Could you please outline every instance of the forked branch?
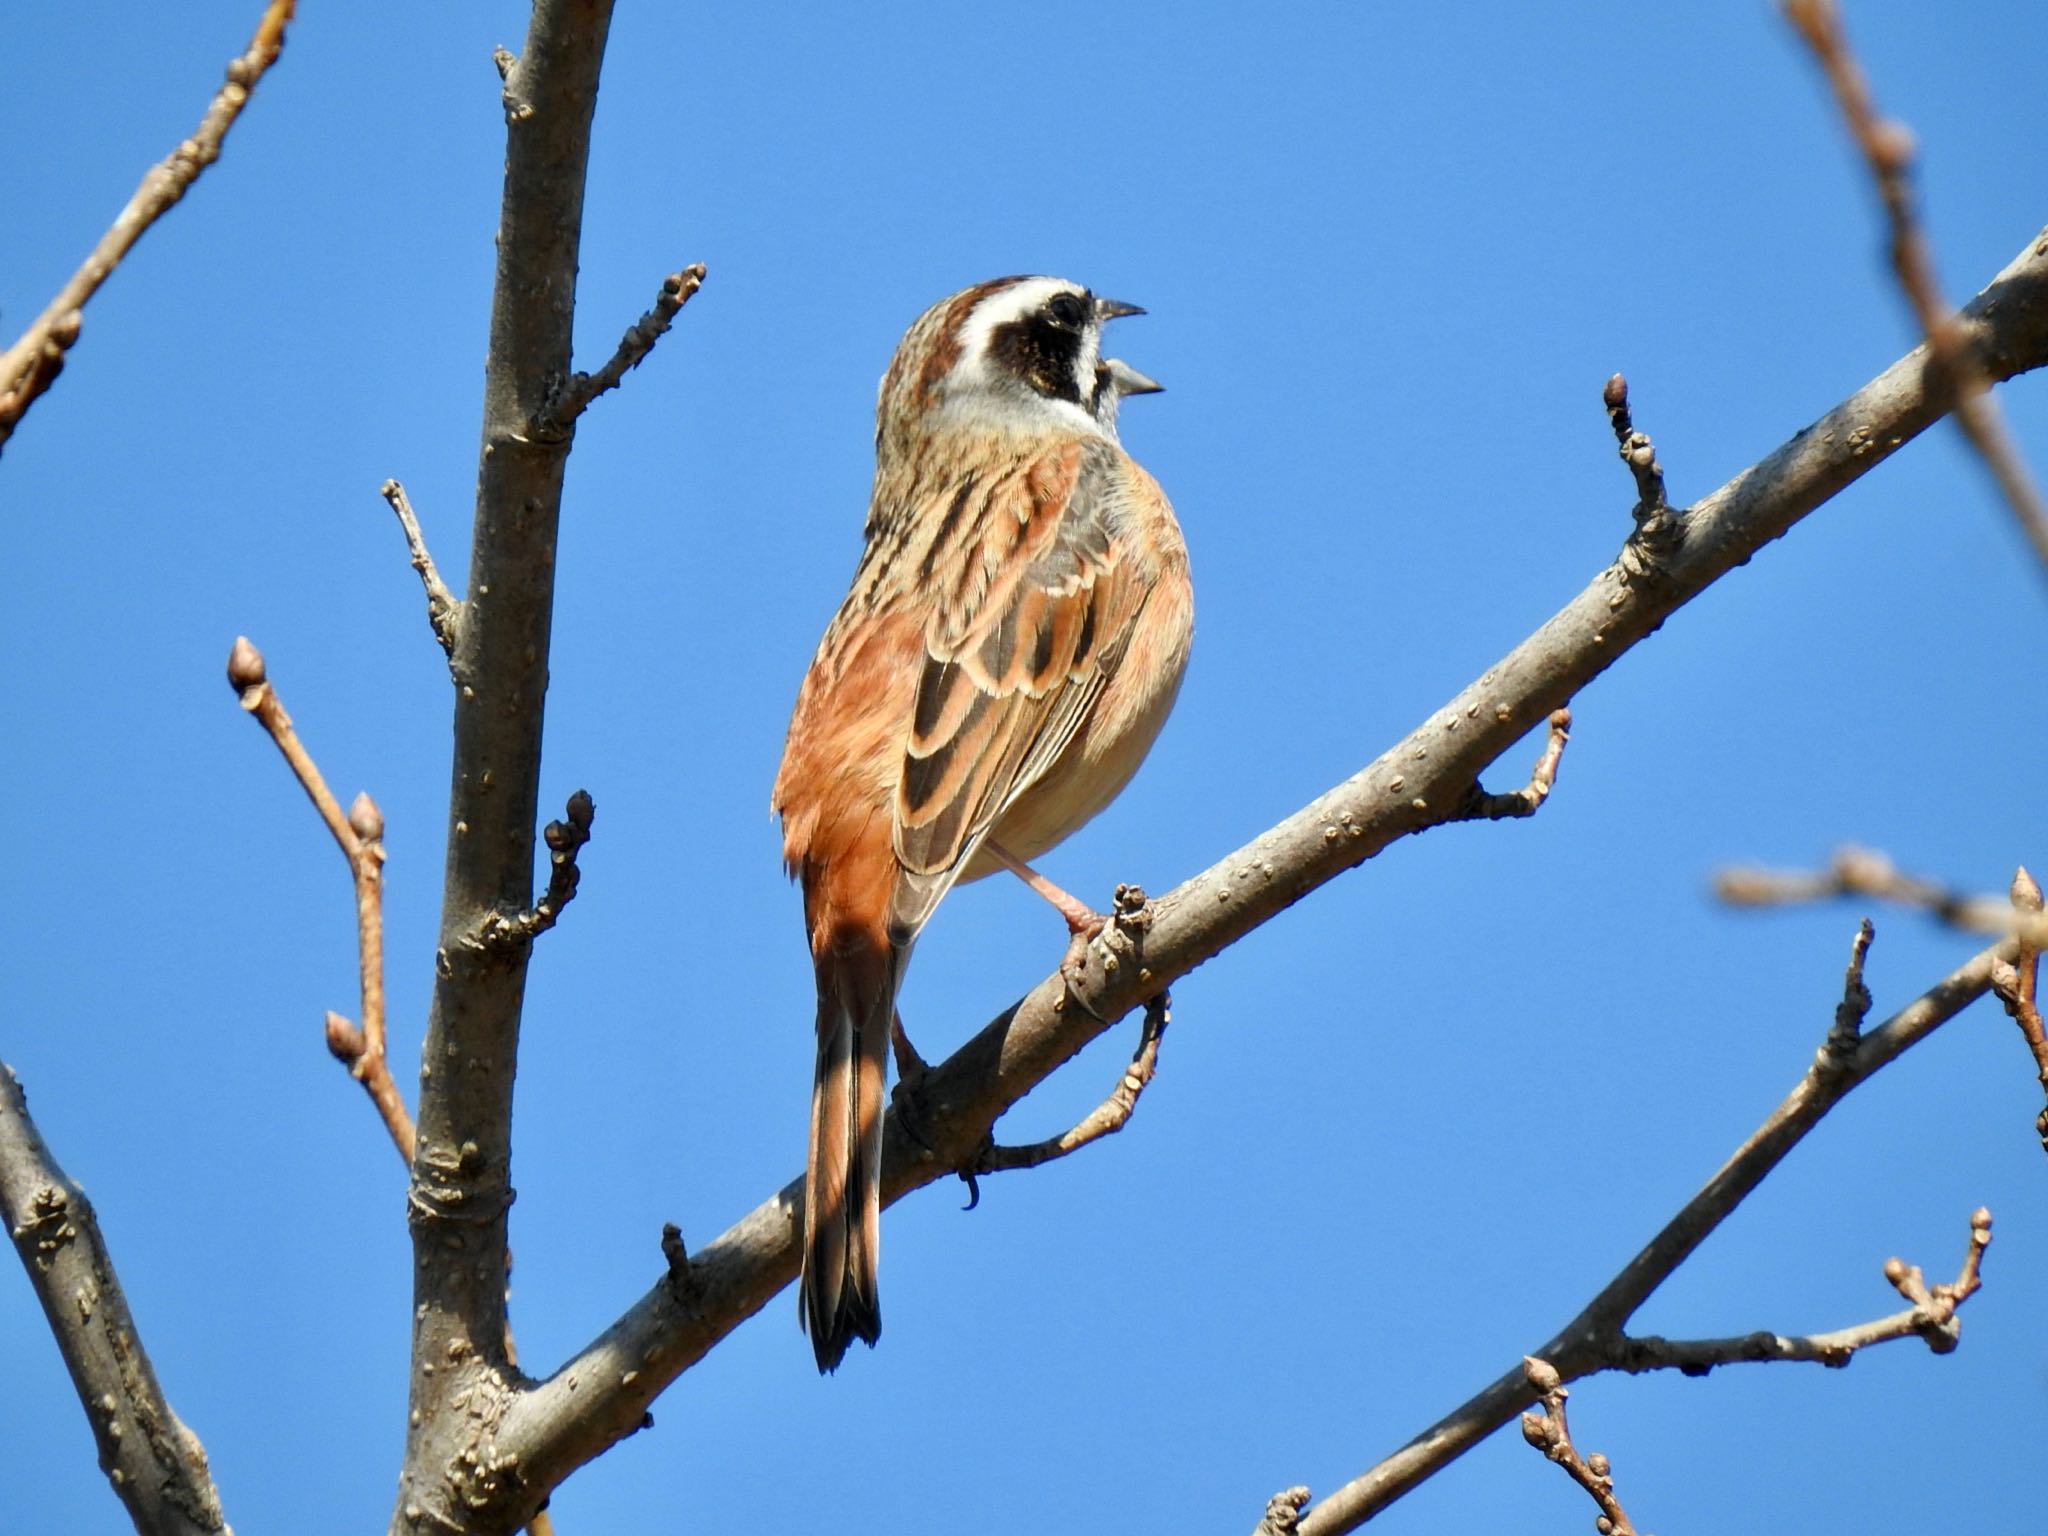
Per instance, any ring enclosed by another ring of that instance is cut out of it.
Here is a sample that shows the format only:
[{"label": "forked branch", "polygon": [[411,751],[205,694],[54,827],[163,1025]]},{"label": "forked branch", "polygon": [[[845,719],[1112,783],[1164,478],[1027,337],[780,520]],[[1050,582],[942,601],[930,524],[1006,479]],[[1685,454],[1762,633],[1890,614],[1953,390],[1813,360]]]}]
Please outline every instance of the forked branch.
[{"label": "forked branch", "polygon": [[360,793],[345,816],[295,729],[268,677],[264,657],[246,637],[238,637],[229,657],[228,676],[244,708],[268,733],[331,833],[347,862],[356,899],[361,1019],[360,1029],[336,1013],[326,1013],[324,1035],[329,1050],[364,1088],[405,1164],[410,1166],[415,1150],[414,1126],[387,1065],[381,901],[384,827],[381,813],[367,795]]}]

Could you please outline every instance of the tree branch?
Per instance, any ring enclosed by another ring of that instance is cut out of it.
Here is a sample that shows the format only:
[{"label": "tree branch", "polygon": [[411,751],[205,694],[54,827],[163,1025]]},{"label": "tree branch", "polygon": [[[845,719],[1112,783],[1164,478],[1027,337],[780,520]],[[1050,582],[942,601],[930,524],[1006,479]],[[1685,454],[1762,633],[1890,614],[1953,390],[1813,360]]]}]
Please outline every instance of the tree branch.
[{"label": "tree branch", "polygon": [[[2044,1029],[2037,1001],[2038,972],[2042,951],[2041,916],[2044,905],[2042,889],[2024,866],[2017,869],[2010,886],[2010,903],[2019,927],[2017,952],[2013,963],[1995,969],[1991,986],[2007,1012],[2019,1028],[2031,1054],[2043,1092],[2048,1094],[2048,1034]],[[2036,1128],[2044,1149],[2048,1151],[2048,1108],[2037,1117]]]},{"label": "tree branch", "polygon": [[150,171],[86,259],[27,331],[0,358],[0,449],[28,409],[55,381],[82,329],[82,309],[144,232],[177,202],[208,166],[218,159],[226,135],[244,108],[254,87],[280,55],[287,24],[294,14],[294,0],[269,0],[247,50],[228,64],[225,80],[193,134]]},{"label": "tree branch", "polygon": [[697,262],[665,277],[655,303],[624,335],[613,356],[595,374],[573,373],[553,392],[542,416],[541,431],[557,435],[567,430],[596,397],[618,386],[627,372],[639,365],[705,280],[706,268]]},{"label": "tree branch", "polygon": [[1844,32],[1835,0],[1785,0],[1785,13],[1826,74],[1840,110],[1876,184],[1890,228],[1890,254],[1896,278],[1927,340],[1940,378],[1955,397],[1952,403],[1957,425],[1990,472],[2044,569],[2048,571],[2048,511],[2011,439],[1985,377],[1940,292],[1930,247],[1918,218],[1913,191],[1914,136],[1903,123],[1882,119]]},{"label": "tree branch", "polygon": [[483,423],[468,593],[451,662],[456,688],[448,851],[432,1005],[425,1039],[410,1206],[415,1275],[408,1432],[391,1531],[508,1529],[527,1522],[546,1495],[492,1444],[498,1418],[522,1378],[506,1356],[507,1210],[512,1200],[510,1127],[520,1012],[530,945],[489,943],[490,930],[532,907],[536,817],[557,539],[569,435],[541,431],[554,382],[568,376],[590,127],[611,13],[610,0],[535,0],[524,50],[503,65],[507,148],[485,377]]},{"label": "tree branch", "polygon": [[1753,866],[1732,866],[1716,871],[1711,880],[1714,895],[1729,906],[1757,907],[1806,904],[1850,896],[1873,898],[1923,910],[1951,928],[1980,935],[2008,932],[2012,925],[2008,903],[1903,873],[1881,852],[1847,845],[1837,850],[1820,871],[1782,871]]},{"label": "tree branch", "polygon": [[356,900],[362,1026],[358,1029],[334,1011],[325,1015],[324,1035],[329,1050],[364,1088],[382,1120],[403,1162],[409,1166],[414,1155],[415,1130],[387,1064],[381,904],[384,824],[381,813],[367,794],[358,794],[346,816],[298,736],[268,676],[263,655],[245,636],[236,638],[226,671],[243,709],[260,723],[274,742],[341,849],[349,869]]},{"label": "tree branch", "polygon": [[[1925,349],[1917,349],[1793,439],[1687,511],[1674,549],[1654,564],[1616,562],[1534,634],[1370,766],[1156,903],[1141,941],[1112,926],[1094,948],[1102,964],[1054,973],[994,1020],[920,1084],[922,1149],[891,1117],[884,1161],[884,1199],[891,1202],[967,1163],[1007,1109],[1124,1013],[1329,880],[1410,834],[1455,818],[1485,767],[1695,596],[1941,417],[1951,395],[1930,388]],[[515,1456],[526,1484],[516,1508],[530,1508],[572,1470],[636,1427],[652,1398],[792,1279],[797,1271],[800,1182],[793,1180],[690,1259],[695,1288],[685,1304],[664,1278],[554,1376],[509,1403],[493,1443],[498,1454]],[[2002,379],[2048,361],[2048,240],[2029,244],[1959,319],[1962,334],[1988,374]],[[1988,986],[1988,957],[1950,983],[1976,997]],[[1856,1060],[1880,1048],[1901,1049],[1905,1026],[1866,1038]],[[1500,1407],[1509,1417],[1525,1405],[1513,1388]]]},{"label": "tree branch", "polygon": [[0,1064],[0,1213],[44,1311],[96,1439],[102,1469],[142,1536],[230,1536],[201,1442],[173,1413],[161,1390],[128,1306],[88,1197],[58,1166],[29,1115],[25,1093],[10,1068]]},{"label": "tree branch", "polygon": [[1523,1413],[1520,1422],[1525,1440],[1561,1468],[1590,1495],[1602,1513],[1597,1526],[1603,1536],[1636,1536],[1635,1529],[1617,1499],[1607,1458],[1597,1453],[1582,1457],[1570,1436],[1565,1406],[1569,1393],[1556,1369],[1542,1359],[1525,1357],[1522,1369],[1530,1390],[1537,1395],[1538,1409]]},{"label": "tree branch", "polygon": [[[1807,1346],[1768,1334],[1682,1344],[1629,1338],[1627,1321],[1829,1111],[1853,1090],[1988,991],[1994,967],[2015,952],[2017,941],[2008,939],[1983,951],[1859,1040],[1846,1057],[1824,1044],[1801,1081],[1698,1193],[1572,1321],[1531,1354],[1554,1365],[1565,1382],[1602,1371],[1677,1368],[1694,1374],[1734,1361],[1790,1359],[1842,1364],[1845,1350],[1916,1332],[1943,1353],[1932,1335],[1953,1329],[1953,1306],[1976,1287],[1976,1260],[1989,1236],[1989,1215],[1981,1211],[1973,1218],[1971,1254],[1946,1303],[1930,1294],[1907,1314],[1808,1342]],[[1311,1508],[1300,1524],[1301,1536],[1332,1536],[1352,1530],[1459,1457],[1530,1406],[1533,1391],[1519,1365],[1356,1479]]]},{"label": "tree branch", "polygon": [[[1147,1002],[1139,1046],[1110,1095],[1083,1119],[1061,1135],[1027,1145],[1009,1146],[989,1142],[979,1153],[968,1176],[971,1188],[973,1176],[1034,1167],[1065,1157],[1096,1140],[1120,1132],[1129,1121],[1142,1094],[1155,1075],[1159,1049],[1165,1029],[1172,1020],[1169,994],[1162,992]],[[977,1194],[970,1199],[970,1206],[978,1200]]]},{"label": "tree branch", "polygon": [[456,649],[463,604],[445,584],[426,546],[422,530],[402,484],[394,478],[384,481],[380,493],[398,517],[407,545],[412,566],[419,575],[425,592],[430,625],[444,652],[452,659]]}]

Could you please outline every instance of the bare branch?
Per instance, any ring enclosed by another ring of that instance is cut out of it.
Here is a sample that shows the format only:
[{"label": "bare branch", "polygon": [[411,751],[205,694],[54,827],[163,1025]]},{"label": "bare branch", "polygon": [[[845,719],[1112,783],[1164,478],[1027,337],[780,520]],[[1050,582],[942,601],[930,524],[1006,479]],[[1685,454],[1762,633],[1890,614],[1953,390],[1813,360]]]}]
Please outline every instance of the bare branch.
[{"label": "bare branch", "polygon": [[1310,1491],[1306,1486],[1298,1485],[1281,1491],[1268,1500],[1262,1519],[1250,1536],[1292,1536],[1297,1529],[1301,1511],[1310,1502]]},{"label": "bare branch", "polygon": [[1836,1009],[1834,1025],[1824,1042],[1823,1051],[1825,1057],[1837,1062],[1847,1061],[1852,1057],[1861,1036],[1862,1025],[1873,1004],[1873,997],[1864,981],[1864,970],[1869,948],[1874,939],[1874,924],[1865,917],[1860,922],[1845,975],[1842,999]]},{"label": "bare branch", "polygon": [[[2040,919],[2044,904],[2041,888],[2024,866],[2017,869],[2010,886],[2010,903],[2018,922],[2018,949],[2013,963],[1995,969],[1991,986],[2009,1015],[2017,1024],[2033,1058],[2044,1093],[2048,1093],[2048,1039],[2037,1004],[2038,971],[2042,950]],[[2044,1148],[2048,1151],[2048,1109],[2044,1109],[2035,1124]]]},{"label": "bare branch", "polygon": [[[1824,1046],[1800,1082],[1700,1191],[1575,1318],[1532,1354],[1553,1364],[1567,1382],[1604,1370],[1636,1370],[1668,1367],[1697,1372],[1735,1361],[1781,1359],[1832,1362],[1830,1352],[1881,1341],[1858,1330],[1820,1336],[1807,1347],[1768,1334],[1681,1344],[1628,1337],[1626,1322],[1831,1109],[1857,1087],[1988,991],[1994,967],[2017,949],[2010,938],[1985,950],[1861,1038],[1850,1058],[1837,1062]],[[1311,1509],[1301,1524],[1302,1536],[1331,1536],[1351,1530],[1459,1457],[1529,1406],[1532,1392],[1520,1367],[1502,1376],[1393,1454]],[[1931,1334],[1953,1328],[1953,1305],[1976,1288],[1976,1260],[1989,1236],[1989,1214],[1981,1211],[1972,1219],[1972,1255],[1946,1303],[1931,1293],[1884,1338]],[[1879,1331],[1902,1320],[1892,1317],[1865,1328]]]},{"label": "bare branch", "polygon": [[409,1211],[415,1265],[408,1431],[391,1530],[509,1528],[529,1522],[550,1490],[495,1447],[493,1430],[523,1380],[506,1356],[506,1214],[511,1202],[511,1110],[529,944],[488,942],[493,926],[532,907],[538,783],[567,434],[543,430],[555,384],[569,374],[590,129],[612,0],[534,0],[526,41],[516,60],[501,60],[507,141],[484,389],[484,405],[468,587],[479,600],[465,606],[451,663],[456,678],[448,853],[429,1022]]},{"label": "bare branch", "polygon": [[202,172],[219,158],[224,139],[245,106],[254,87],[280,55],[287,24],[294,14],[294,0],[270,0],[244,53],[228,63],[225,80],[193,134],[150,171],[86,259],[32,325],[0,357],[0,448],[5,444],[25,412],[53,384],[82,328],[82,309],[144,232],[179,200]]},{"label": "bare branch", "polygon": [[1997,405],[1988,395],[1988,383],[1940,292],[1930,247],[1918,219],[1912,183],[1914,139],[1906,125],[1882,118],[1842,28],[1835,0],[1785,0],[1785,13],[1826,74],[1842,114],[1872,174],[1889,223],[1891,259],[1897,281],[1914,312],[1942,382],[1955,395],[1952,406],[1958,426],[1991,473],[2044,569],[2048,569],[2048,510],[2011,439]]},{"label": "bare branch", "polygon": [[1572,719],[1570,709],[1561,707],[1550,714],[1546,744],[1534,767],[1530,781],[1520,790],[1499,794],[1489,793],[1476,783],[1466,806],[1461,810],[1460,819],[1511,819],[1531,816],[1543,805],[1552,789],[1563,751],[1568,742]]},{"label": "bare branch", "polygon": [[1876,899],[1924,910],[1949,927],[1977,934],[1998,934],[2012,930],[2010,909],[2005,902],[1902,873],[1884,853],[1847,845],[1835,851],[1824,869],[1817,871],[1781,871],[1752,866],[1733,866],[1716,872],[1711,880],[1714,894],[1728,905],[1756,907],[1803,904],[1853,896]]},{"label": "bare branch", "polygon": [[1637,541],[1649,551],[1658,555],[1670,549],[1681,537],[1680,516],[1667,503],[1664,476],[1652,439],[1634,427],[1625,377],[1617,372],[1608,379],[1603,390],[1603,398],[1620,456],[1633,474],[1639,497],[1632,511]]},{"label": "bare branch", "polygon": [[[1410,834],[1455,818],[1479,775],[1506,750],[1713,581],[1746,560],[1942,415],[1918,355],[1902,359],[1832,412],[1687,511],[1685,539],[1648,582],[1612,566],[1530,637],[1373,764],[1152,905],[1150,926],[1135,936],[1108,929],[1096,946],[1119,964],[1053,973],[929,1074],[920,1086],[920,1146],[891,1115],[884,1155],[884,1200],[891,1202],[969,1162],[999,1116],[1124,1013],[1330,879]],[[493,1442],[497,1454],[518,1456],[528,1503],[636,1426],[653,1397],[797,1274],[800,1181],[792,1181],[691,1257],[697,1288],[688,1307],[678,1303],[664,1275],[602,1335],[556,1373],[510,1401]],[[2030,244],[1964,313],[1965,335],[2000,378],[2048,361],[2048,241]],[[1346,1493],[1343,1508],[1374,1508],[1526,1407],[1520,1375],[1421,1442]],[[1851,1066],[1829,1078],[1827,1103],[1987,987],[1994,949],[1860,1044]],[[1762,1164],[1746,1151],[1722,1178],[1758,1177],[1810,1125],[1804,1084],[1784,1117],[1767,1127],[1774,1149]],[[1625,1277],[1633,1285],[1660,1270],[1669,1245],[1696,1242],[1726,1212],[1715,1195]]]},{"label": "bare branch", "polygon": [[384,481],[380,492],[399,519],[408,548],[412,566],[419,575],[425,591],[430,625],[444,652],[452,658],[455,652],[463,604],[444,583],[426,546],[421,528],[403,486],[395,478]]},{"label": "bare branch", "polygon": [[362,1027],[358,1029],[333,1011],[326,1013],[324,1035],[329,1050],[364,1088],[404,1162],[410,1167],[415,1148],[414,1127],[387,1064],[381,907],[384,823],[381,813],[367,794],[359,794],[346,816],[298,736],[271,682],[261,652],[245,637],[237,637],[226,670],[243,706],[269,734],[341,849],[349,869],[356,900]]},{"label": "bare branch", "polygon": [[25,1093],[11,1069],[0,1064],[0,1213],[48,1321],[98,1444],[100,1465],[142,1536],[230,1536],[201,1442],[175,1415],[160,1388],[87,1196],[58,1166],[29,1115]]},{"label": "bare branch", "polygon": [[1524,1439],[1560,1467],[1590,1495],[1602,1513],[1598,1526],[1604,1536],[1637,1536],[1615,1493],[1608,1459],[1598,1453],[1582,1457],[1570,1436],[1565,1405],[1569,1393],[1556,1369],[1541,1359],[1524,1357],[1523,1372],[1530,1389],[1537,1394],[1538,1410],[1527,1411],[1520,1417]]},{"label": "bare branch", "polygon": [[626,373],[639,365],[669,328],[675,317],[701,287],[707,271],[702,263],[695,263],[665,277],[654,306],[627,330],[613,356],[594,374],[575,373],[562,382],[544,409],[539,430],[558,435],[567,430],[595,398],[619,385]]},{"label": "bare branch", "polygon": [[530,944],[536,936],[554,926],[562,910],[574,897],[581,881],[577,855],[590,839],[595,804],[587,791],[578,788],[566,801],[566,820],[549,821],[542,835],[550,854],[551,873],[547,890],[535,906],[512,917],[495,917],[487,923],[481,941],[490,944]]},{"label": "bare branch", "polygon": [[976,1175],[1033,1167],[1065,1157],[1100,1138],[1120,1132],[1131,1118],[1140,1097],[1155,1075],[1160,1042],[1171,1019],[1170,996],[1163,992],[1147,1002],[1139,1046],[1110,1095],[1078,1123],[1060,1135],[1030,1145],[1008,1146],[989,1142],[972,1166]]}]

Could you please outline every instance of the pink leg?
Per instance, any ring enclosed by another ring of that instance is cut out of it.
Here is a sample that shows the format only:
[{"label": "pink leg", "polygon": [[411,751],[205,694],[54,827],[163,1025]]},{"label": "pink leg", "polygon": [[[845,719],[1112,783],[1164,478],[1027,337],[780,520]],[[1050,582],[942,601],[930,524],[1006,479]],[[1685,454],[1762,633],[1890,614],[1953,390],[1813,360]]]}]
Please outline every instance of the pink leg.
[{"label": "pink leg", "polygon": [[1108,919],[1062,889],[1020,860],[1014,857],[992,839],[983,843],[987,851],[1061,914],[1072,935],[1093,939],[1106,926]]}]

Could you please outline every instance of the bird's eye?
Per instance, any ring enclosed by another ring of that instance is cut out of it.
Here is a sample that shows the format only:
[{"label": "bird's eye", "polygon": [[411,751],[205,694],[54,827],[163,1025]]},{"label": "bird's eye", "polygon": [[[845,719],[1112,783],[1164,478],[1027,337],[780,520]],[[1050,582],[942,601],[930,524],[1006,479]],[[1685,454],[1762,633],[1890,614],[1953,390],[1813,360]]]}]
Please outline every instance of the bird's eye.
[{"label": "bird's eye", "polygon": [[1047,316],[1058,326],[1069,329],[1080,329],[1086,312],[1082,299],[1070,292],[1060,292],[1049,298],[1046,307]]}]

